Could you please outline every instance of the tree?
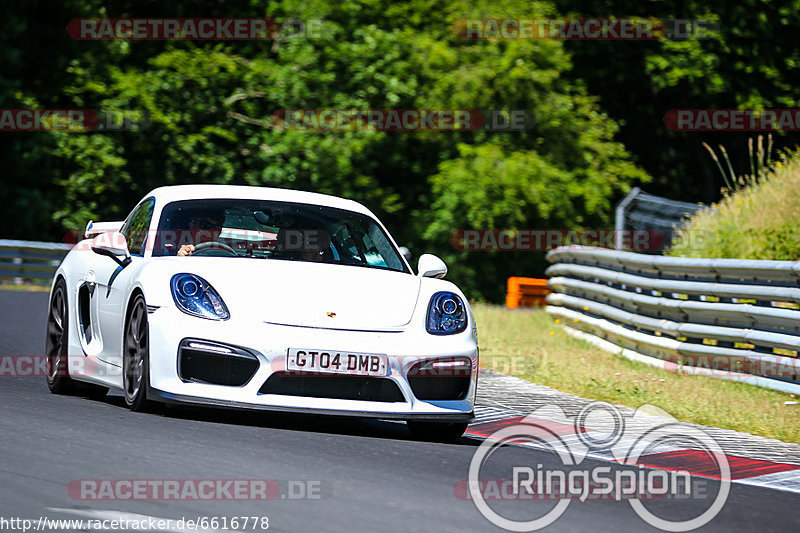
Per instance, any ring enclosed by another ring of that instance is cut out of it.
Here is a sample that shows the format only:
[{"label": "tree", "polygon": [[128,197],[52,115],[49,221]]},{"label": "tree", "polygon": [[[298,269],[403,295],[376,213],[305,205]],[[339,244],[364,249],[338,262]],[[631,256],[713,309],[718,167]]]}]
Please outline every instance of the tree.
[{"label": "tree", "polygon": [[[461,2],[432,4],[418,0],[403,4],[375,0],[356,3],[287,0],[270,6],[267,14],[258,2],[242,2],[237,16],[323,20],[321,36],[285,35],[274,41],[214,42],[110,41],[70,43],[68,60],[59,57],[60,78],[48,91],[26,91],[24,81],[19,98],[26,106],[40,106],[56,100],[70,106],[122,112],[136,110],[149,118],[140,130],[82,134],[55,132],[37,136],[34,145],[51,170],[48,187],[60,197],[47,214],[66,229],[83,227],[87,218],[117,219],[153,186],[193,182],[243,184],[298,188],[350,197],[368,205],[385,221],[400,242],[418,253],[431,251],[451,261],[451,276],[471,297],[500,299],[506,274],[540,274],[543,253],[500,257],[485,253],[458,253],[449,242],[453,230],[469,227],[608,227],[612,203],[635,182],[648,179],[614,137],[618,126],[606,116],[580,83],[570,78],[571,60],[562,43],[554,41],[472,41],[461,39],[452,26],[457,19],[502,12],[511,16],[555,15],[552,5],[516,1],[486,2],[476,7]],[[270,119],[277,109],[473,109],[524,110],[536,121],[521,131],[390,132],[386,131],[286,131]],[[139,3],[123,3],[107,15],[99,2],[90,7],[107,16],[135,16],[146,11]],[[217,14],[218,2],[194,2],[198,12]]]}]

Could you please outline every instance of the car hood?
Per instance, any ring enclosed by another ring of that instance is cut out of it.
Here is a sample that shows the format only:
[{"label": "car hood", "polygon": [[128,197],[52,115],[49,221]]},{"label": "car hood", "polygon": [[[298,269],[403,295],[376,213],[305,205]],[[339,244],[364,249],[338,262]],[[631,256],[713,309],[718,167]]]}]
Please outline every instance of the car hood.
[{"label": "car hood", "polygon": [[261,321],[286,325],[338,329],[377,330],[399,328],[409,323],[415,310],[420,288],[420,278],[406,273],[362,267],[264,259],[197,257],[161,258],[171,263],[170,271],[192,273],[201,276],[214,287],[226,303],[233,318],[244,315]]}]

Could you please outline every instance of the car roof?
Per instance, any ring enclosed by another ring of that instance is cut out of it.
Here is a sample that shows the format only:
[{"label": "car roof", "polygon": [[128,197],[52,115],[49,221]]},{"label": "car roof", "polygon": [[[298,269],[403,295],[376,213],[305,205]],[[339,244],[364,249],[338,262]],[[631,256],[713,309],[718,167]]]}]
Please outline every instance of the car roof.
[{"label": "car roof", "polygon": [[283,201],[327,206],[366,214],[374,218],[374,214],[362,204],[348,199],[317,193],[289,189],[234,185],[196,184],[194,185],[179,185],[159,187],[148,193],[146,197],[154,197],[158,203],[164,204],[182,200],[211,199],[245,199]]}]

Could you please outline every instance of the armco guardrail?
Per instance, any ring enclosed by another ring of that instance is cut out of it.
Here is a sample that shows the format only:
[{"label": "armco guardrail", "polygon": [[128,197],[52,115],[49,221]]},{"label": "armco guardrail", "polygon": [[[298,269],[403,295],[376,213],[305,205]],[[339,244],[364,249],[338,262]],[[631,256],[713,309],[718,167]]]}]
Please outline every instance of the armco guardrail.
[{"label": "armco guardrail", "polygon": [[656,230],[662,235],[662,243],[659,249],[650,250],[650,253],[660,253],[672,243],[675,228],[682,226],[690,216],[694,215],[697,211],[710,208],[704,205],[672,200],[647,193],[636,187],[616,206],[616,249],[623,249],[623,238],[626,230]]},{"label": "armco guardrail", "polygon": [[563,320],[569,328],[583,332],[581,336],[605,347],[623,351],[623,355],[672,370],[746,382],[800,395],[800,262],[752,260],[674,258],[587,247],[562,247],[550,251],[546,257],[553,265],[547,269],[548,286],[553,292],[547,296],[547,312]]},{"label": "armco guardrail", "polygon": [[0,279],[10,279],[43,284],[49,283],[52,279],[56,269],[65,255],[74,246],[69,244],[11,240],[0,240]]}]

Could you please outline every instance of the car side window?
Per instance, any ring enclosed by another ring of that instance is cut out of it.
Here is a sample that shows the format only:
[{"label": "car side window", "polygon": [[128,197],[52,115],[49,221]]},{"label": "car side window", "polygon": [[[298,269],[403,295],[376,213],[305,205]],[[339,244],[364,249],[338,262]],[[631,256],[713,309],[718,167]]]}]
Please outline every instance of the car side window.
[{"label": "car side window", "polygon": [[148,198],[138,205],[131,213],[125,223],[121,231],[127,242],[129,251],[131,255],[143,256],[144,252],[144,246],[147,239],[150,224],[154,210],[155,198]]}]

